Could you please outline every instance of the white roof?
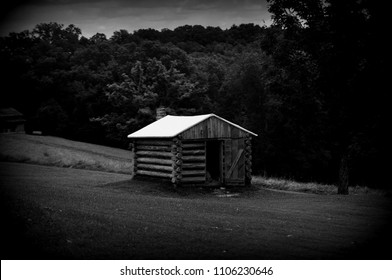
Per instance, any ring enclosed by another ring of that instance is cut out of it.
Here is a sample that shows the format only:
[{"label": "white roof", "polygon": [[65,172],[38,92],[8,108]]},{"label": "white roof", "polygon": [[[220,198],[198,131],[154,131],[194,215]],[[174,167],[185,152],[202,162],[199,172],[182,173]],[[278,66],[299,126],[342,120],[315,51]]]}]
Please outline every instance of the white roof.
[{"label": "white roof", "polygon": [[207,115],[185,116],[176,116],[168,115],[133,133],[127,136],[130,138],[169,138],[174,137],[188,129],[193,126],[211,117],[216,117],[234,126],[255,136],[258,135],[243,128],[220,117],[214,114],[205,114]]}]

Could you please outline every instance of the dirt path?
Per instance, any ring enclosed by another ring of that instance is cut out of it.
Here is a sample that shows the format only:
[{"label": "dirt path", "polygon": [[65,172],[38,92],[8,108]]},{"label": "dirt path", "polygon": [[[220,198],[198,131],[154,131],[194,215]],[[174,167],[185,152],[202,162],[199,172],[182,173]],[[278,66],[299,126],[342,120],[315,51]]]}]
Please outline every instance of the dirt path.
[{"label": "dirt path", "polygon": [[3,219],[6,230],[2,231],[2,259],[14,258],[19,259],[172,259],[376,259],[391,258],[391,249],[390,233],[386,227],[391,220],[392,215],[390,198],[379,196],[342,196],[298,195],[254,188],[243,191],[234,197],[219,197],[216,192],[199,189],[173,189],[157,182],[132,180],[126,175],[14,163],[0,163],[0,186]]}]

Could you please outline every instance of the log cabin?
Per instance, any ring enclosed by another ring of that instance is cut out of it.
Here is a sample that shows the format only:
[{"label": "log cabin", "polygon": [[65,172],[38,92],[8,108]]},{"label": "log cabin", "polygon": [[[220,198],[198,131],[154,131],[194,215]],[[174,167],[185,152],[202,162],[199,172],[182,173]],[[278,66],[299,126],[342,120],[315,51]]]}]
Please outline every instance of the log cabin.
[{"label": "log cabin", "polygon": [[24,133],[25,131],[25,123],[26,121],[24,117],[20,112],[13,108],[0,108],[0,132],[3,133]]},{"label": "log cabin", "polygon": [[252,161],[252,151],[251,140],[256,134],[244,128],[213,114],[191,116],[176,116],[168,115],[127,136],[131,139],[134,158],[134,175],[139,176],[149,176],[162,178],[171,181],[175,186],[186,185],[247,186],[251,184]]}]

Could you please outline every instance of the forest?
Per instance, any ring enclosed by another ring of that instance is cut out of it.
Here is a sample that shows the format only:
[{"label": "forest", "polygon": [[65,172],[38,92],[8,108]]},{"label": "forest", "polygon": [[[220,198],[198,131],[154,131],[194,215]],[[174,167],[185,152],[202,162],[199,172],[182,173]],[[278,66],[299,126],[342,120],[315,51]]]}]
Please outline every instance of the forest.
[{"label": "forest", "polygon": [[128,149],[127,135],[155,120],[156,108],[164,106],[168,114],[185,115],[213,113],[238,124],[258,134],[253,140],[253,173],[267,176],[339,184],[339,193],[347,193],[347,185],[365,185],[370,187],[387,188],[386,175],[386,143],[387,97],[386,76],[387,38],[385,9],[373,1],[367,0],[269,0],[269,9],[274,24],[261,26],[253,23],[236,25],[224,30],[218,27],[195,25],[180,26],[172,30],[140,29],[132,32],[125,30],[115,31],[111,37],[98,33],[89,38],[82,36],[82,30],[73,24],[66,26],[57,22],[39,23],[31,30],[11,34],[0,38],[1,106],[15,108],[24,114],[27,120],[26,131],[41,130],[44,134],[64,137],[70,139]]}]

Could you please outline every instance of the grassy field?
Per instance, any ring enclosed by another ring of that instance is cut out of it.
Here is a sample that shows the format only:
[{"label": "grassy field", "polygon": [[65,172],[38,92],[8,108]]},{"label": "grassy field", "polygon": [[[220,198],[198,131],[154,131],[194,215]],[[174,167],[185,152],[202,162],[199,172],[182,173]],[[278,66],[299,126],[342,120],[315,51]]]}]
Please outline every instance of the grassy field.
[{"label": "grassy field", "polygon": [[370,194],[345,196],[279,192],[257,187],[225,190],[215,189],[175,189],[158,181],[131,180],[129,175],[79,169],[62,168],[20,163],[4,163],[0,164],[0,181],[2,226],[1,259],[392,259],[391,229],[392,201],[390,197]]},{"label": "grassy field", "polygon": [[[298,182],[291,180],[284,179],[278,178],[268,178],[260,176],[253,176],[252,181],[253,184],[261,186],[265,188],[284,191],[297,192],[309,193],[325,195],[333,195],[337,194],[338,187],[335,185],[330,185],[311,182],[308,183]],[[367,194],[389,196],[391,195],[391,192],[387,190],[376,189],[372,189],[365,186],[349,186],[349,194],[352,195]]]},{"label": "grassy field", "polygon": [[0,161],[23,162],[62,167],[78,168],[130,174],[133,170],[132,155],[130,151],[97,145],[74,141],[56,137],[46,136],[39,136],[23,134],[0,134]]}]

